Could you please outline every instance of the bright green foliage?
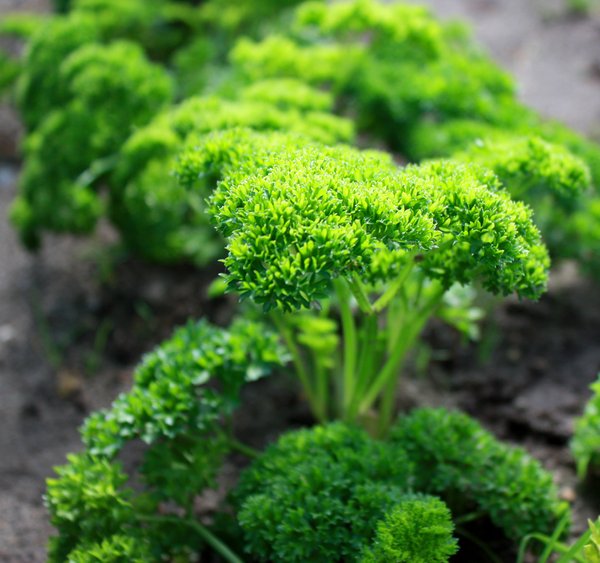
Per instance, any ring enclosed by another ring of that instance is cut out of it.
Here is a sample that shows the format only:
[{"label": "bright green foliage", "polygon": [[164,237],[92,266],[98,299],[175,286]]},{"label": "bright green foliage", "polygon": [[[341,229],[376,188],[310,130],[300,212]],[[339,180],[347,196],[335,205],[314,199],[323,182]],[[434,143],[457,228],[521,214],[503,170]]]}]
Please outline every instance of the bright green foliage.
[{"label": "bright green foliage", "polygon": [[551,476],[521,450],[501,444],[468,416],[439,409],[421,409],[399,421],[387,441],[375,441],[363,431],[339,422],[285,434],[243,473],[233,495],[247,552],[260,561],[337,561],[429,563],[447,561],[457,550],[450,511],[438,497],[449,503],[454,519],[463,516],[489,518],[511,538],[519,539],[531,533],[550,533],[565,514],[566,505],[558,500]]},{"label": "bright green foliage", "polygon": [[5,15],[0,23],[0,35],[4,35],[15,38],[24,39],[29,39],[43,27],[47,22],[47,18],[43,15],[24,12],[18,12]]},{"label": "bright green foliage", "polygon": [[190,433],[209,432],[217,426],[222,416],[229,416],[237,405],[240,389],[245,382],[253,381],[267,374],[272,367],[285,361],[286,356],[275,335],[260,324],[244,321],[237,322],[227,331],[213,327],[204,321],[191,323],[175,332],[172,338],[146,356],[136,371],[132,390],[116,399],[111,409],[94,414],[87,421],[82,430],[83,440],[91,454],[113,457],[121,448],[124,442],[138,438],[149,444],[165,439],[171,439]]},{"label": "bright green foliage", "polygon": [[422,253],[421,269],[433,279],[439,279],[446,289],[456,281],[463,283],[479,279],[492,291],[502,293],[517,291],[523,295],[536,296],[543,287],[547,262],[528,209],[510,200],[498,187],[497,180],[489,173],[450,163],[437,163],[397,173],[385,155],[340,147],[328,148],[308,147],[285,155],[265,174],[249,175],[237,174],[223,180],[212,197],[211,214],[229,241],[227,263],[229,284],[243,296],[249,296],[269,309],[295,310],[327,295],[335,278],[357,276],[365,283],[389,282],[398,276],[403,266],[410,264],[416,254]]},{"label": "bright green foliage", "polygon": [[177,88],[177,98],[182,99],[201,94],[205,89],[212,91],[215,82],[218,83],[227,71],[222,67],[210,64],[216,57],[216,48],[209,37],[201,35],[196,37],[174,53],[171,62],[175,81]]},{"label": "bright green foliage", "polygon": [[562,124],[557,122],[550,121],[548,122],[543,122],[539,124],[539,132],[535,131],[544,139],[552,143],[562,145],[585,162],[589,166],[594,185],[597,189],[600,184],[600,148],[597,143],[591,141],[581,136]]},{"label": "bright green foliage", "polygon": [[271,37],[260,43],[241,42],[234,51],[233,59],[245,75],[253,78],[283,76],[333,85],[337,93],[351,97],[358,107],[359,121],[364,128],[381,134],[402,148],[403,140],[398,132],[427,115],[446,118],[468,115],[495,120],[500,105],[508,107],[514,98],[514,90],[511,80],[491,62],[473,49],[463,32],[457,33],[456,28],[440,24],[424,8],[391,3],[386,4],[371,0],[356,0],[335,4],[307,2],[298,9],[296,20],[297,35],[310,39],[308,45],[287,38]]},{"label": "bright green foliage", "polygon": [[80,541],[91,542],[100,541],[120,532],[134,521],[133,492],[124,486],[128,478],[119,464],[85,454],[68,455],[69,464],[55,469],[59,478],[48,479],[45,501],[51,516],[51,524],[60,530],[60,536],[51,538],[49,549],[49,559],[53,562],[65,561],[67,556]]},{"label": "bright green foliage", "polygon": [[357,561],[363,548],[367,546],[374,535],[377,522],[403,499],[403,493],[411,484],[411,466],[403,452],[372,440],[365,432],[339,423],[286,434],[243,473],[235,493],[236,504],[241,506],[238,518],[243,531],[247,551],[260,561],[312,562]]},{"label": "bright green foliage", "polygon": [[[318,29],[324,38],[355,44],[369,34],[368,53],[355,78],[356,82],[347,86],[348,91],[356,95],[364,120],[384,131],[391,126],[395,128],[419,118],[425,113],[438,116],[471,115],[493,116],[502,100],[513,95],[512,81],[491,62],[468,47],[464,37],[457,38],[453,31],[435,20],[426,9],[397,3],[385,4],[370,0],[356,0],[327,6],[307,3],[298,12],[298,24]],[[383,122],[384,118],[391,119],[390,123]],[[398,136],[392,130],[388,134]]]},{"label": "bright green foliage", "polygon": [[265,102],[281,108],[297,108],[298,110],[331,111],[333,104],[333,95],[327,92],[315,89],[300,80],[289,78],[291,79],[267,79],[255,82],[241,90],[240,98],[246,100]]},{"label": "bright green foliage", "polygon": [[157,16],[166,2],[165,0],[73,0],[72,12],[78,15],[88,16],[93,19],[103,36],[112,38],[121,37],[126,37],[137,42],[141,42],[139,36],[152,25]]},{"label": "bright green foliage", "polygon": [[190,33],[198,27],[194,8],[166,0],[77,0],[69,14],[41,21],[34,29],[24,57],[17,95],[18,106],[28,130],[32,130],[39,126],[49,112],[59,108],[65,100],[64,78],[61,74],[61,65],[66,58],[80,48],[94,44],[105,44],[117,40],[129,40],[138,44],[146,52],[157,58],[167,58],[178,47],[189,39]]},{"label": "bright green foliage", "polygon": [[584,546],[583,551],[586,563],[600,563],[600,519],[595,522],[596,523],[589,521],[590,535],[589,542]]},{"label": "bright green foliage", "polygon": [[[137,494],[125,485],[129,478],[119,463],[85,453],[68,456],[69,464],[55,469],[59,478],[49,479],[45,502],[51,516],[51,521],[60,534],[49,539],[49,563],[111,561],[126,563],[130,561],[148,562],[161,560],[162,556],[175,556],[189,548],[197,550],[202,542],[195,534],[191,534],[184,518],[156,516],[160,498],[152,493]],[[201,491],[197,488],[193,494]]]},{"label": "bright green foliage", "polygon": [[[89,417],[81,430],[87,452],[69,458],[69,465],[57,469],[59,478],[48,480],[47,504],[60,535],[52,540],[51,561],[63,561],[74,548],[78,557],[93,543],[98,553],[117,558],[127,556],[130,542],[123,538],[110,538],[114,534],[136,537],[136,550],[129,555],[143,560],[146,543],[153,556],[147,560],[160,560],[161,555],[173,554],[185,546],[196,548],[201,538],[210,541],[200,524],[173,516],[165,519],[157,513],[160,503],[175,503],[191,518],[193,499],[204,490],[216,486],[215,479],[225,454],[232,450],[232,439],[225,427],[239,401],[240,390],[244,383],[254,381],[288,359],[278,340],[277,336],[258,323],[238,321],[228,330],[216,328],[203,320],[178,329],[171,338],[145,357],[135,373],[133,389],[118,398],[110,409],[98,412]],[[141,438],[148,446],[139,469],[138,482],[144,485],[144,491],[136,496],[123,486],[129,478],[113,460],[127,442]],[[189,527],[201,528],[200,539]]]},{"label": "bright green foliage", "polygon": [[57,18],[50,21],[35,34],[28,45],[23,64],[25,72],[19,79],[17,101],[21,116],[28,130],[32,130],[39,126],[51,111],[61,106],[69,97],[59,69],[66,59],[78,49],[86,45],[96,42],[99,38],[99,30],[90,18],[73,17],[69,18]]},{"label": "bright green foliage", "polygon": [[489,143],[511,139],[513,135],[508,131],[485,122],[467,119],[454,119],[441,123],[430,121],[424,121],[413,126],[407,134],[407,155],[411,160],[418,161],[429,158],[450,157],[457,152],[463,151],[474,144]]},{"label": "bright green foliage", "polygon": [[600,278],[600,197],[596,196],[582,203],[582,208],[572,215],[567,225],[566,232],[562,247],[566,255],[578,258],[581,262],[584,268],[593,274],[597,279]]},{"label": "bright green foliage", "polygon": [[430,278],[440,280],[446,290],[456,282],[464,285],[477,279],[491,293],[506,295],[515,291],[521,296],[535,298],[544,291],[548,261],[546,251],[539,239],[539,232],[533,223],[530,210],[521,204],[512,201],[496,177],[489,170],[460,165],[449,161],[428,163],[417,167],[409,167],[404,174],[408,179],[413,175],[424,181],[425,188],[431,190],[429,210],[439,231],[438,248],[424,256],[421,266]]},{"label": "bright green foliage", "polygon": [[553,145],[536,137],[523,137],[504,141],[476,143],[464,152],[453,155],[453,159],[463,160],[479,164],[493,171],[507,188],[514,199],[525,201],[534,207],[537,202],[543,202],[548,195],[554,203],[569,209],[573,209],[577,201],[585,191],[591,188],[591,180],[589,170],[582,160],[574,156],[561,146]]},{"label": "bright green foliage", "polygon": [[65,563],[149,563],[153,561],[151,554],[146,545],[138,538],[134,538],[117,534],[94,544],[84,545],[70,553]]},{"label": "bright green foliage", "polygon": [[356,71],[357,63],[364,55],[364,46],[347,46],[334,43],[330,44],[301,46],[291,39],[277,34],[269,36],[259,43],[244,38],[238,41],[231,52],[230,58],[241,74],[251,83],[265,79],[298,79],[310,84],[331,84],[337,89],[342,87]]},{"label": "bright green foliage", "polygon": [[[399,171],[385,153],[311,144],[299,147],[292,144],[278,151],[240,150],[235,137],[216,136],[214,146],[184,153],[177,168],[183,186],[206,176],[221,179],[209,200],[211,216],[227,241],[226,278],[229,288],[270,310],[289,312],[310,308],[318,301],[326,317],[330,297],[339,306],[344,337],[343,353],[333,355],[306,342],[301,326],[289,315],[274,317],[293,355],[295,366],[316,416],[323,421],[334,413],[351,421],[366,414],[386,389],[387,400],[393,400],[391,389],[403,360],[429,317],[441,303],[444,292],[455,284],[479,283],[494,293],[514,293],[535,298],[544,289],[548,259],[527,207],[510,199],[492,173],[480,167],[441,161]],[[299,348],[309,348],[311,368],[305,367]],[[260,147],[267,136],[255,135],[246,139]],[[377,314],[388,308],[387,323],[377,323]],[[354,319],[352,298],[365,316]],[[334,387],[341,405],[328,398]],[[239,154],[259,154],[255,162]],[[391,417],[391,404],[387,405],[385,417]],[[381,421],[381,432],[389,422]]]},{"label": "bright green foliage", "polygon": [[448,157],[477,145],[492,143],[513,142],[534,136],[554,146],[550,152],[554,153],[558,150],[564,153],[565,148],[583,161],[589,168],[595,185],[600,183],[600,150],[597,145],[583,138],[559,123],[551,122],[543,122],[531,111],[523,107],[519,107],[514,110],[519,118],[517,122],[498,125],[470,119],[452,119],[441,123],[424,121],[414,126],[409,132],[406,149],[407,156],[414,160],[443,156]]},{"label": "bright green foliage", "polygon": [[584,245],[579,242],[580,238],[595,239],[583,235],[586,226],[582,225],[575,228],[576,217],[591,217],[592,211],[587,209],[577,212],[578,209],[587,207],[587,200],[591,187],[590,171],[584,162],[559,145],[554,145],[535,137],[515,137],[506,140],[490,141],[482,141],[472,144],[466,151],[453,154],[452,159],[479,164],[493,171],[507,188],[513,198],[528,203],[533,209],[536,224],[541,230],[552,256],[560,258],[577,257],[584,261]]},{"label": "bright green foliage", "polygon": [[[297,12],[296,33],[310,44],[306,47],[300,42],[293,42],[298,50],[313,49],[312,58],[318,58],[317,47],[345,47],[349,53],[345,67],[354,64],[354,70],[330,68],[331,74],[315,80],[336,86],[336,91],[352,98],[359,107],[359,121],[368,131],[380,133],[409,156],[415,158],[420,143],[415,141],[413,130],[425,127],[429,135],[439,136],[438,129],[443,129],[454,122],[485,132],[484,139],[495,131],[501,134],[520,135],[534,134],[549,142],[563,145],[586,162],[592,169],[594,178],[600,178],[600,152],[596,146],[558,123],[543,121],[536,113],[517,102],[513,81],[490,59],[479,52],[464,29],[437,21],[426,9],[399,3],[381,3],[375,0],[355,0],[333,4],[305,3]],[[262,51],[263,66],[270,75],[289,75],[291,66],[280,65],[279,74],[273,74],[281,54]],[[245,53],[238,61],[243,67],[252,61],[252,49],[246,44]],[[313,80],[310,68],[296,74],[304,80]],[[419,158],[438,156],[421,150]],[[458,148],[453,140],[447,147],[454,153]],[[362,48],[359,55],[352,50]],[[319,65],[319,61],[312,61],[313,66]],[[259,69],[255,59],[253,67]]]},{"label": "bright green foliage", "polygon": [[39,244],[41,232],[46,229],[57,231],[90,232],[103,208],[95,186],[98,178],[102,177],[106,164],[102,159],[114,156],[133,128],[144,124],[169,101],[171,94],[171,83],[163,70],[147,61],[139,47],[131,43],[117,42],[109,46],[91,45],[80,49],[61,62],[59,75],[66,100],[61,106],[48,114],[38,128],[29,135],[25,143],[26,161],[21,180],[19,196],[14,203],[12,217],[27,245],[33,247]]},{"label": "bright green foliage", "polygon": [[212,133],[195,142],[193,137],[179,156],[176,171],[179,183],[188,189],[193,189],[206,180],[214,187],[225,178],[233,175],[242,177],[251,173],[266,172],[281,158],[281,154],[291,152],[311,144],[310,140],[305,137],[293,134],[277,132],[263,133],[243,128],[233,128],[228,130]]},{"label": "bright green foliage", "polygon": [[361,559],[361,563],[438,563],[446,562],[458,549],[457,543],[452,534],[454,528],[450,512],[445,504],[438,498],[421,495],[408,496],[378,523],[374,542]]},{"label": "bright green foliage", "polygon": [[[372,0],[354,0],[340,3],[305,3],[297,10],[295,28],[285,36],[271,36],[259,42],[241,40],[232,52],[232,60],[246,80],[254,81],[264,78],[296,78],[311,84],[330,87],[335,94],[337,109],[356,115],[359,130],[381,137],[412,160],[452,155],[478,141],[508,143],[500,149],[506,158],[519,155],[508,147],[522,137],[534,135],[540,139],[511,164],[512,169],[526,163],[538,181],[535,186],[511,175],[516,185],[507,184],[511,194],[520,198],[525,187],[529,193],[523,198],[536,209],[538,221],[554,255],[561,257],[574,257],[587,264],[592,251],[578,252],[568,240],[587,239],[590,229],[579,235],[576,224],[567,219],[574,209],[563,212],[553,209],[546,190],[556,193],[557,173],[562,176],[560,188],[579,190],[587,173],[563,147],[581,159],[590,169],[596,184],[600,183],[600,149],[558,123],[546,122],[518,102],[511,79],[488,58],[477,51],[465,31],[437,21],[424,8]],[[600,239],[589,240],[586,248],[600,247]],[[580,178],[568,177],[576,168]],[[541,146],[543,141],[556,146]],[[543,161],[537,161],[534,156],[543,156]]]},{"label": "bright green foliage", "polygon": [[521,449],[507,446],[499,442],[476,422],[463,414],[439,409],[421,409],[400,420],[390,433],[390,439],[405,450],[415,467],[416,489],[427,493],[441,496],[449,505],[455,517],[474,511],[488,515],[494,524],[501,528],[508,537],[519,539],[533,532],[551,534],[557,522],[565,512],[565,503],[559,500],[551,475]]},{"label": "bright green foliage", "polygon": [[[579,137],[564,127],[554,123],[537,123],[530,117],[522,126],[513,130],[503,129],[481,122],[465,120],[453,120],[443,124],[423,123],[413,129],[410,138],[411,157],[417,159],[434,156],[444,156],[477,162],[494,170],[502,180],[514,198],[525,201],[533,207],[536,221],[553,256],[560,258],[575,258],[588,270],[597,276],[600,271],[600,231],[598,227],[598,197],[590,190],[591,184],[600,185],[600,149],[594,144]],[[536,137],[530,135],[531,130],[535,131]]]},{"label": "bright green foliage", "polygon": [[[210,176],[200,181],[180,183],[173,177],[172,172],[181,153],[186,153],[188,147],[205,146],[202,136],[211,132],[243,127],[259,131],[282,131],[329,143],[351,140],[353,133],[352,122],[309,107],[324,102],[321,93],[307,88],[298,94],[302,97],[280,103],[282,93],[280,84],[280,96],[270,101],[249,98],[266,96],[265,92],[249,90],[248,99],[236,101],[215,97],[190,98],[169,112],[158,116],[152,123],[133,134],[122,149],[122,156],[111,182],[111,218],[121,232],[126,245],[137,253],[153,260],[168,262],[190,260],[198,264],[204,264],[223,253],[223,243],[209,226],[204,203],[214,187],[215,180]],[[240,133],[235,141],[236,153],[243,154],[243,149],[252,150],[245,141],[244,133]],[[245,157],[254,159],[258,158],[250,152]],[[277,142],[284,142],[282,136],[277,136]]]},{"label": "bright green foliage", "polygon": [[202,22],[199,10],[186,1],[168,0],[73,0],[73,16],[91,17],[100,30],[104,39],[109,40],[124,38],[140,44],[153,58],[166,60],[179,48],[189,42],[195,33],[199,32],[202,27]]},{"label": "bright green foliage", "polygon": [[302,2],[303,0],[209,0],[202,6],[202,15],[213,25],[230,33],[255,32],[268,25],[273,25],[273,20],[277,20],[287,10]]},{"label": "bright green foliage", "polygon": [[[279,108],[277,103],[260,100],[231,100],[215,97],[200,97],[188,99],[166,116],[160,116],[157,120],[169,125],[173,130],[183,138],[192,133],[197,135],[237,127],[244,127],[260,131],[276,130],[304,135],[314,140],[328,144],[352,141],[354,133],[352,123],[348,120],[334,116],[322,111],[315,111],[309,108],[305,111],[290,104],[285,108]],[[312,96],[318,96],[318,93],[313,91]]]},{"label": "bright green foliage", "polygon": [[2,95],[16,80],[21,70],[20,64],[4,52],[0,51],[0,95]]},{"label": "bright green foliage", "polygon": [[150,27],[165,0],[73,0],[72,12],[78,15],[91,16],[103,35],[109,35],[113,38],[126,36],[136,41],[140,31]]},{"label": "bright green foliage", "polygon": [[597,467],[600,463],[600,378],[591,385],[592,396],[586,406],[583,414],[576,422],[574,435],[571,444],[572,451],[577,463],[578,474],[581,478],[585,476],[590,466]]}]

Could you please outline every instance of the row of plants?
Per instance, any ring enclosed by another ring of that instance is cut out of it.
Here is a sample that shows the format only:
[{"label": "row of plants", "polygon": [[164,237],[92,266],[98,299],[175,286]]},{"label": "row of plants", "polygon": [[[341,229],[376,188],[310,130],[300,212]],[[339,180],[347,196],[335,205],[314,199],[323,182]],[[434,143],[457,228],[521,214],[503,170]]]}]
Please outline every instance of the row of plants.
[{"label": "row of plants", "polygon": [[[26,163],[19,196],[12,209],[13,221],[28,247],[38,246],[45,231],[90,233],[101,215],[108,214],[129,250],[156,261],[192,260],[200,264],[214,257],[169,248],[172,230],[185,230],[186,214],[178,214],[180,198],[174,197],[172,205],[162,193],[150,198],[143,193],[156,180],[159,192],[177,192],[176,186],[156,177],[159,157],[177,156],[190,136],[238,125],[261,129],[295,131],[329,143],[352,141],[354,128],[362,144],[382,143],[413,161],[445,156],[494,168],[513,197],[531,205],[554,258],[574,257],[593,270],[597,261],[597,197],[593,188],[600,173],[600,154],[596,146],[556,123],[545,121],[517,101],[513,81],[475,48],[463,27],[438,23],[425,9],[400,4],[388,6],[370,1],[334,4],[306,3],[297,10],[292,23],[263,23],[263,34],[249,14],[278,13],[271,6],[252,11],[250,3],[208,2],[197,8],[184,2],[128,0],[118,4],[104,0],[78,0],[68,15],[41,22],[8,18],[3,31],[31,35],[17,83],[15,99],[29,131],[24,146]],[[158,244],[139,244],[140,220],[149,234],[157,232]],[[184,99],[181,115],[168,116],[172,102]],[[188,97],[200,93],[207,106],[197,109]],[[265,38],[236,40],[232,29]],[[148,125],[148,130],[130,143],[125,145],[132,131]],[[342,123],[319,114],[332,112],[352,122]],[[545,163],[533,171],[529,163],[539,158]],[[173,224],[164,235],[166,215]],[[57,156],[54,146],[66,147]],[[196,113],[197,122],[184,115]],[[126,192],[134,192],[131,203]]]},{"label": "row of plants", "polygon": [[[116,227],[127,250],[146,259],[166,263],[189,261],[201,267],[222,258],[226,271],[221,285],[245,302],[231,327],[218,328],[203,320],[191,322],[143,359],[135,372],[133,387],[106,410],[90,415],[81,430],[85,448],[49,479],[46,501],[58,535],[50,540],[49,561],[184,561],[209,548],[225,560],[287,561],[446,562],[464,542],[478,545],[483,559],[496,560],[484,540],[470,533],[469,523],[486,520],[514,544],[519,563],[532,544],[539,561],[599,561],[598,525],[571,546],[562,543],[570,522],[569,507],[559,499],[550,474],[522,450],[502,444],[465,414],[425,408],[398,418],[395,407],[400,375],[428,320],[438,315],[467,332],[472,328],[474,297],[486,293],[536,299],[544,292],[551,258],[575,258],[592,273],[598,268],[600,149],[561,125],[544,120],[518,102],[512,80],[476,48],[463,26],[439,23],[424,8],[366,0],[330,2],[75,0],[60,3],[61,14],[47,19],[10,18],[1,31],[26,38],[25,54],[6,73],[27,129],[24,168],[11,217],[26,246],[38,248],[46,231],[90,234],[103,216]],[[288,433],[260,454],[234,436],[232,420],[247,386],[271,373],[280,377],[293,374],[314,417],[315,427]],[[202,492],[216,486],[224,460],[235,452],[253,460],[215,514],[199,519],[196,502]],[[578,427],[574,448],[582,476],[600,451],[598,409],[593,401]],[[128,442],[144,442],[143,460],[128,469],[119,461]]]}]

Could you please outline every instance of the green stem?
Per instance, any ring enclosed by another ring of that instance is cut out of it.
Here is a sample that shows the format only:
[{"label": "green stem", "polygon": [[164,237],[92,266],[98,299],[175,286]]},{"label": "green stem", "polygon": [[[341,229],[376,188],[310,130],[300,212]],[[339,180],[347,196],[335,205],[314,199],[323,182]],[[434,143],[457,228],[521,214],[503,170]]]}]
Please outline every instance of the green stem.
[{"label": "green stem", "polygon": [[355,384],[357,355],[357,346],[356,327],[351,306],[351,299],[352,293],[346,281],[341,278],[337,278],[333,283],[338,298],[343,334],[343,370],[342,401],[342,412],[345,412],[349,404],[353,397]]},{"label": "green stem", "polygon": [[360,413],[364,412],[370,408],[389,381],[397,377],[398,370],[404,359],[406,354],[420,333],[423,327],[439,303],[444,292],[443,287],[439,284],[431,292],[424,304],[413,314],[408,317],[403,319],[403,325],[397,339],[391,349],[392,351],[390,357],[366,392],[359,408]]},{"label": "green stem", "polygon": [[259,451],[244,444],[233,438],[228,438],[228,445],[234,450],[248,457],[249,458],[254,459],[258,458],[261,454]]},{"label": "green stem", "polygon": [[366,318],[362,333],[361,352],[358,367],[357,385],[355,395],[360,395],[368,385],[371,378],[379,351],[378,346],[378,317],[375,315],[371,315]]},{"label": "green stem", "polygon": [[315,351],[314,356],[314,367],[317,390],[316,391],[317,398],[319,401],[319,409],[325,419],[328,419],[329,407],[329,383],[326,369],[318,355]]},{"label": "green stem", "polygon": [[565,514],[556,527],[546,546],[544,551],[540,557],[539,563],[546,563],[553,551],[555,551],[559,544],[560,544],[559,539],[562,533],[569,524],[570,520],[569,515]]},{"label": "green stem", "polygon": [[591,534],[591,530],[587,530],[567,551],[563,553],[556,563],[572,563],[572,561],[582,562],[586,560],[580,556],[580,552],[581,553],[584,547],[589,541]]},{"label": "green stem", "polygon": [[353,274],[353,275],[348,282],[350,288],[362,312],[366,314],[371,314],[374,312],[373,307],[369,299],[363,283],[361,281],[357,274]]},{"label": "green stem", "polygon": [[[580,561],[580,558],[572,555],[571,553],[571,549],[562,542],[553,542],[552,538],[546,535],[539,533],[533,533],[524,537],[520,545],[517,559],[517,563],[523,563],[526,552],[527,546],[531,540],[536,540],[546,546],[546,550],[550,546],[550,552],[546,555],[542,555],[538,561],[538,563],[545,563],[553,551],[566,555],[571,554],[570,558],[564,561],[574,561]],[[559,561],[563,560],[562,556]]]},{"label": "green stem", "polygon": [[102,176],[114,169],[119,161],[120,155],[114,154],[98,160],[94,161],[89,168],[84,171],[76,180],[77,184],[84,186],[90,186]]},{"label": "green stem", "polygon": [[379,437],[384,437],[391,424],[393,416],[398,381],[399,381],[398,377],[389,381],[385,389],[380,406],[378,420],[378,428],[377,432]]},{"label": "green stem", "polygon": [[159,516],[150,515],[138,517],[143,521],[158,523],[163,523],[184,524],[192,529],[226,561],[230,563],[243,563],[243,560],[238,557],[234,552],[204,526],[195,520],[188,519],[184,519],[174,516]]},{"label": "green stem", "polygon": [[565,563],[575,561],[581,561],[579,553],[587,541],[585,534],[576,543],[569,547],[558,540],[568,525],[570,520],[568,512],[565,514],[558,523],[552,535],[548,536],[540,533],[531,533],[522,538],[519,547],[517,559],[517,563],[523,563],[528,545],[532,540],[537,540],[546,547],[538,559],[538,563],[546,563],[553,553],[560,553],[563,555],[558,559],[557,563]]},{"label": "green stem", "polygon": [[474,521],[484,516],[484,513],[480,512],[471,512],[459,517],[453,518],[455,526],[459,526],[459,525]]},{"label": "green stem", "polygon": [[271,318],[284,339],[286,346],[292,357],[292,361],[304,390],[311,409],[316,418],[321,422],[325,422],[324,413],[321,412],[319,402],[316,398],[312,383],[303,361],[300,351],[293,337],[292,332],[286,324],[284,319],[277,313],[272,313]]},{"label": "green stem", "polygon": [[377,312],[381,312],[392,300],[406,281],[414,268],[414,262],[411,261],[402,271],[400,275],[391,283],[387,289],[376,301],[373,305],[373,309]]},{"label": "green stem", "polygon": [[400,334],[406,322],[405,318],[407,315],[409,309],[408,300],[406,294],[406,288],[402,287],[396,299],[391,302],[388,309],[386,335],[387,337],[387,347],[386,345],[387,354],[390,355],[394,349],[395,344],[399,340]]},{"label": "green stem", "polygon": [[359,406],[359,413],[364,413],[371,407],[385,386],[389,383],[390,379],[396,375],[398,368],[401,364],[405,356],[409,343],[409,337],[403,338],[405,331],[402,331],[398,342],[391,356],[389,357],[384,366],[379,372],[369,387],[365,392]]}]

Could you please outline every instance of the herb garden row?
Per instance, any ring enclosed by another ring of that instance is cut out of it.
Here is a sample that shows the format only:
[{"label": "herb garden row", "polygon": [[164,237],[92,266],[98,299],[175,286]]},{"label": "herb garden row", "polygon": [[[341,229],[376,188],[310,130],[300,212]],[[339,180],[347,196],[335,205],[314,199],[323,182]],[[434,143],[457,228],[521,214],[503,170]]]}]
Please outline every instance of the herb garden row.
[{"label": "herb garden row", "polygon": [[[600,276],[600,147],[519,103],[512,78],[480,51],[463,25],[439,22],[423,7],[366,0],[332,2],[281,0],[74,0],[59,2],[52,17],[12,16],[1,23],[0,32],[26,41],[23,57],[2,56],[0,83],[11,92],[26,128],[23,170],[10,218],[24,245],[35,251],[48,233],[92,234],[100,222],[112,223],[126,252],[150,262],[208,268],[221,260],[226,272],[212,284],[211,295],[236,294],[240,301],[229,327],[194,318],[139,361],[131,390],[119,396],[110,408],[90,414],[81,428],[83,447],[48,480],[45,500],[56,534],[49,543],[49,561],[80,563],[215,560],[301,562],[386,562],[501,561],[472,523],[487,522],[517,561],[600,562],[600,522],[575,541],[567,539],[571,515],[548,470],[522,449],[501,442],[466,414],[437,407],[397,412],[401,376],[429,321],[439,318],[472,336],[485,304],[488,315],[508,294],[535,300],[545,292],[550,265],[572,259],[593,280]],[[248,388],[265,378],[292,378],[298,385],[315,425],[290,431],[262,451],[254,450],[236,435],[235,417]],[[570,443],[580,479],[600,468],[600,381]],[[199,515],[198,498],[217,486],[224,462],[232,456],[244,457],[244,470],[209,519]],[[132,442],[144,447],[136,463],[124,463],[122,453]]]}]

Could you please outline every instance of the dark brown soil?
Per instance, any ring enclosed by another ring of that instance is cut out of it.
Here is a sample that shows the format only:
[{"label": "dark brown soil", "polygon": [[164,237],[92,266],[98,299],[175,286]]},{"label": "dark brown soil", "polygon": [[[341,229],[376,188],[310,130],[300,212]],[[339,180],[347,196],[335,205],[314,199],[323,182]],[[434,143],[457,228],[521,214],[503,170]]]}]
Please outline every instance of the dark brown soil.
[{"label": "dark brown soil", "polygon": [[[205,315],[221,325],[227,322],[233,308],[229,300],[207,301],[204,290],[219,270],[200,272],[186,267],[158,267],[124,259],[114,262],[107,245],[115,236],[106,226],[91,240],[49,237],[42,252],[34,257],[23,251],[8,223],[5,212],[14,196],[18,167],[6,164],[0,166],[0,415],[0,561],[33,563],[45,560],[45,541],[51,531],[41,499],[52,466],[63,463],[67,452],[80,450],[77,427],[89,411],[108,405],[115,396],[130,385],[132,371],[139,358],[187,318]],[[427,368],[404,380],[401,398],[402,409],[420,404],[457,406],[472,414],[502,438],[525,446],[554,473],[563,497],[573,502],[575,514],[574,533],[582,533],[587,518],[600,514],[599,484],[578,485],[567,446],[573,423],[589,395],[588,387],[600,370],[600,286],[581,278],[570,264],[553,275],[550,291],[539,303],[506,302],[489,318],[481,343],[465,345],[454,331],[436,323],[427,329],[426,341],[432,360]],[[450,2],[429,0],[441,14],[466,16],[474,22],[478,37],[504,65],[517,75],[524,100],[550,116],[557,117],[590,134],[600,126],[600,23],[592,19],[575,19],[562,14],[559,1],[477,0]],[[248,390],[249,410],[237,420],[241,431],[255,447],[275,438],[285,428],[303,425],[310,420],[298,394],[284,378]],[[0,14],[19,3],[0,0]],[[0,110],[0,133],[6,123]]]}]

